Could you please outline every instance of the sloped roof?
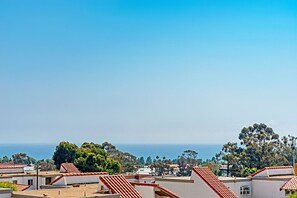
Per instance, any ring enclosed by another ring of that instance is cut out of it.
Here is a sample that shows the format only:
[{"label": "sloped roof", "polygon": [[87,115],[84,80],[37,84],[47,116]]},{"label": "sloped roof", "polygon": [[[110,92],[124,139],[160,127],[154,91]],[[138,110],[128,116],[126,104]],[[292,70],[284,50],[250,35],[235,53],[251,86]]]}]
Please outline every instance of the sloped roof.
[{"label": "sloped roof", "polygon": [[130,183],[134,186],[149,186],[157,188],[161,191],[165,192],[166,194],[174,198],[182,198],[164,187],[160,186],[159,184],[151,183]]},{"label": "sloped roof", "polygon": [[15,184],[15,185],[17,189],[17,191],[23,191],[31,187],[29,185],[19,184]]},{"label": "sloped roof", "polygon": [[49,184],[50,185],[54,184],[55,183],[64,177],[75,176],[82,176],[97,175],[106,175],[109,173],[105,172],[87,172],[85,173],[65,173],[56,178],[56,179]]},{"label": "sloped roof", "polygon": [[297,178],[296,176],[294,177],[285,183],[281,188],[281,190],[290,190],[297,191]]},{"label": "sloped roof", "polygon": [[73,163],[63,163],[62,162],[61,167],[63,167],[64,170],[68,173],[80,173],[80,172],[77,168]]},{"label": "sloped roof", "polygon": [[26,165],[18,164],[0,164],[0,169],[5,169],[20,168],[24,168],[25,166]]},{"label": "sloped roof", "polygon": [[210,188],[214,190],[214,192],[222,198],[237,198],[237,196],[222,182],[216,177],[208,167],[195,167],[197,168],[193,168],[193,172],[197,174]]},{"label": "sloped roof", "polygon": [[257,175],[262,172],[268,170],[272,170],[287,169],[291,169],[294,167],[290,166],[273,166],[271,167],[266,167],[259,170],[251,175],[252,177]]},{"label": "sloped roof", "polygon": [[120,194],[120,197],[123,198],[142,198],[142,197],[139,193],[127,180],[124,176],[120,175],[109,175],[107,176],[102,176],[101,175],[100,180],[112,193],[116,193]]}]

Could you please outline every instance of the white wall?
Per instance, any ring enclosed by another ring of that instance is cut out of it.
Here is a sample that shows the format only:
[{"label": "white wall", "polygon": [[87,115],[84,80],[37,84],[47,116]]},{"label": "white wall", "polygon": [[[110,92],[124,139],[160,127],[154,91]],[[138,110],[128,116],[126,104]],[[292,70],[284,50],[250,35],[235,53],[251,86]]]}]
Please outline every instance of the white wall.
[{"label": "white wall", "polygon": [[165,181],[159,181],[159,179],[156,183],[164,187],[183,198],[190,198],[197,197],[198,189],[196,189],[194,183],[190,183],[175,181],[169,181],[171,180]]},{"label": "white wall", "polygon": [[[232,191],[240,198],[251,198],[252,196],[252,182],[250,181],[243,181],[227,182],[221,181]],[[240,187],[243,186],[249,186],[250,188],[250,195],[241,195],[240,192]]]},{"label": "white wall", "polygon": [[252,183],[252,197],[255,198],[285,198],[285,191],[280,191],[281,186],[287,181],[266,180],[253,180]]},{"label": "white wall", "polygon": [[12,192],[12,190],[11,189],[1,188],[0,189],[0,198],[11,198]]},{"label": "white wall", "polygon": [[281,168],[279,169],[268,169],[263,171],[259,173],[252,177],[265,177],[275,175],[294,175],[294,169],[292,168]]},{"label": "white wall", "polygon": [[200,195],[201,198],[205,197],[206,198],[214,198],[219,197],[208,184],[203,181],[197,174],[192,171],[191,178],[192,179],[194,180],[195,188],[198,188],[199,190],[199,194],[195,194],[197,195],[195,196]]},{"label": "white wall", "polygon": [[191,177],[192,180],[194,180],[194,183],[189,183],[188,181],[184,181],[180,180],[181,181],[175,180],[156,180],[156,184],[157,183],[183,198],[191,198],[195,197],[204,198],[215,198],[219,197],[201,178],[196,175],[196,173],[193,173]]},{"label": "white wall", "polygon": [[0,170],[0,174],[5,173],[3,174],[7,173],[5,174],[10,173],[23,173],[24,172],[24,168],[3,168],[1,169]]},{"label": "white wall", "polygon": [[138,192],[140,193],[143,198],[155,198],[155,192],[154,187],[150,186],[138,186],[136,185],[135,187]]},{"label": "white wall", "polygon": [[100,175],[83,175],[79,176],[65,176],[63,177],[52,185],[57,186],[63,186],[67,185],[76,184],[93,183],[99,183],[99,177]]},{"label": "white wall", "polygon": [[12,177],[6,177],[4,178],[0,177],[0,181],[3,182],[8,182],[12,183]]}]

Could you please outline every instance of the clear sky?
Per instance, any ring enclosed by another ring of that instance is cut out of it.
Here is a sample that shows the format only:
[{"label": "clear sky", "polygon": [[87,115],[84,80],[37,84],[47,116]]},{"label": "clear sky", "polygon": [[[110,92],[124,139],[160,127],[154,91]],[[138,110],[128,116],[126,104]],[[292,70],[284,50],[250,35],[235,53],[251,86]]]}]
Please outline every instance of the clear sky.
[{"label": "clear sky", "polygon": [[297,135],[297,1],[251,1],[237,0],[231,1],[221,0],[215,1],[161,0],[139,1],[119,0],[58,1],[0,0],[0,143],[56,143],[63,140],[79,143],[84,141],[122,143],[224,143],[228,141],[236,141],[242,127],[262,122],[270,126],[281,135]]}]

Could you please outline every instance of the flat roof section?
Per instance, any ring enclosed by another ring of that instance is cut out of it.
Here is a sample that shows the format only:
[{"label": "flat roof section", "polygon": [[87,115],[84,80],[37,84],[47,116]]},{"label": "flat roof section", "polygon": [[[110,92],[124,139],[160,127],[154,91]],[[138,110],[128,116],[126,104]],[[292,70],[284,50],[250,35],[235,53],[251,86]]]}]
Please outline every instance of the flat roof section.
[{"label": "flat roof section", "polygon": [[42,190],[34,190],[17,192],[13,192],[13,196],[17,198],[21,198],[30,197],[34,198],[35,197],[43,197],[68,198],[89,197],[102,197],[115,198],[119,198],[120,196],[119,195],[103,194],[98,193],[98,184],[87,184],[85,185],[79,185],[79,187],[75,187],[63,188],[48,189]]}]

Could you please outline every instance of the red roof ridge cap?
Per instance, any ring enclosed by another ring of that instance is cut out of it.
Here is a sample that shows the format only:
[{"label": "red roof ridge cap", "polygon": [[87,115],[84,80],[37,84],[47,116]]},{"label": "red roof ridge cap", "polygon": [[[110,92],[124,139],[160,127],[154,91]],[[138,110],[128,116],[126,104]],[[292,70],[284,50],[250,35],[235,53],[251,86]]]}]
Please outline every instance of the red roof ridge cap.
[{"label": "red roof ridge cap", "polygon": [[292,166],[272,166],[268,167],[265,167],[261,169],[260,169],[256,172],[250,175],[252,176],[252,177],[266,170],[283,169],[292,168],[294,168]]},{"label": "red roof ridge cap", "polygon": [[53,181],[48,184],[51,185],[55,183],[59,180],[65,176],[63,175],[61,175],[58,177]]}]

